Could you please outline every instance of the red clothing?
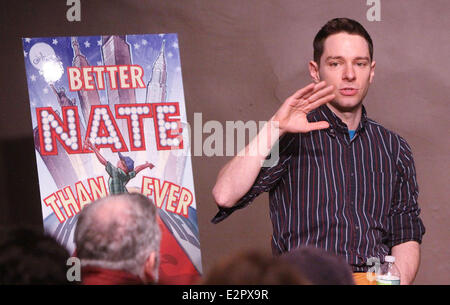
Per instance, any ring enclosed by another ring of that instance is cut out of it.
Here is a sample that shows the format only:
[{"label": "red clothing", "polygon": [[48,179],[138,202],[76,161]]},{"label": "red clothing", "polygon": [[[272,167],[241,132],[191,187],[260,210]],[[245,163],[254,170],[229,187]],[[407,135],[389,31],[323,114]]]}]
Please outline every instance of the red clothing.
[{"label": "red clothing", "polygon": [[89,266],[87,266],[82,268],[81,272],[83,285],[144,285],[143,281],[138,277],[128,272],[121,270],[104,269],[104,268]]},{"label": "red clothing", "polygon": [[200,280],[200,275],[187,255],[184,249],[180,245],[165,223],[158,216],[158,221],[160,226],[161,232],[160,254],[159,279],[158,284],[163,285],[191,285],[196,283]]}]

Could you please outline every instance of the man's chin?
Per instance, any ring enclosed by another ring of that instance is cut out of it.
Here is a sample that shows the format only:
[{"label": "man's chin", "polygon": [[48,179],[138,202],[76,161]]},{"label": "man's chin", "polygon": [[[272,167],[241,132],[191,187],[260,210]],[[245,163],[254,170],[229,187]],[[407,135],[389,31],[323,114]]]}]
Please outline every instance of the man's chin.
[{"label": "man's chin", "polygon": [[342,113],[347,112],[354,112],[360,108],[362,104],[362,100],[358,101],[342,101],[334,100],[328,103],[337,110]]}]

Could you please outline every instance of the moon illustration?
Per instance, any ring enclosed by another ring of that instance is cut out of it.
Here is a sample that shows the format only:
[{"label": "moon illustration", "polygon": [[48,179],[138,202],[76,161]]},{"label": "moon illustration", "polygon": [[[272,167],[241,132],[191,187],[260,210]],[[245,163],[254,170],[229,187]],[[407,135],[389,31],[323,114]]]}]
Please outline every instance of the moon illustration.
[{"label": "moon illustration", "polygon": [[59,80],[64,72],[63,65],[58,59],[52,47],[46,43],[40,42],[32,46],[29,53],[29,57],[30,61],[35,68],[38,69],[40,74],[44,77],[45,81],[49,83],[53,83]]},{"label": "moon illustration", "polygon": [[31,48],[29,52],[29,59],[31,63],[34,67],[40,71],[42,70],[42,67],[44,63],[50,60],[54,60],[56,57],[54,50],[51,46],[46,43],[40,42],[35,44],[31,47]]}]

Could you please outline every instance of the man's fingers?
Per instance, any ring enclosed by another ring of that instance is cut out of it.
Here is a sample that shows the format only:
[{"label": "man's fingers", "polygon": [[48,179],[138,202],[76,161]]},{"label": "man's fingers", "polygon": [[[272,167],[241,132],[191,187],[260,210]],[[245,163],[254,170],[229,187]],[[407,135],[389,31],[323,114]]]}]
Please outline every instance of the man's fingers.
[{"label": "man's fingers", "polygon": [[314,122],[308,123],[307,128],[310,130],[308,131],[319,130],[329,128],[329,123],[325,121],[321,121],[317,122]]},{"label": "man's fingers", "polygon": [[314,90],[315,85],[316,84],[312,83],[307,86],[295,92],[292,96],[294,99],[298,99],[309,92],[313,93],[313,88]]},{"label": "man's fingers", "polygon": [[332,85],[325,88],[314,94],[308,98],[306,98],[306,103],[302,103],[298,102],[292,105],[294,109],[306,111],[307,113],[316,108],[322,105],[331,101],[335,98],[335,94],[332,93],[334,89],[334,85],[333,87]]},{"label": "man's fingers", "polygon": [[319,90],[325,87],[326,86],[326,82],[324,81],[317,83],[312,83],[305,87],[297,91],[292,97],[296,99],[305,98],[305,96],[310,96]]},{"label": "man's fingers", "polygon": [[312,102],[308,105],[309,111],[310,111],[321,106],[322,105],[327,103],[331,101],[335,98],[335,94],[329,94],[325,96],[324,96],[313,102]]},{"label": "man's fingers", "polygon": [[315,101],[315,99],[320,98],[323,94],[327,94],[327,92],[331,90],[330,88],[334,87],[333,85],[327,86],[325,81],[322,81],[322,82],[315,84],[314,89],[306,93],[302,96],[300,98],[308,102],[309,103],[311,103]]},{"label": "man's fingers", "polygon": [[332,93],[334,93],[333,92],[335,88],[333,85],[330,85],[318,91],[307,98],[307,99],[309,103],[313,103],[314,102],[320,98]]},{"label": "man's fingers", "polygon": [[307,99],[308,98],[315,93],[321,89],[326,87],[326,83],[325,81],[321,81],[321,82],[315,84],[315,85],[312,91],[308,92],[302,96],[303,99]]}]

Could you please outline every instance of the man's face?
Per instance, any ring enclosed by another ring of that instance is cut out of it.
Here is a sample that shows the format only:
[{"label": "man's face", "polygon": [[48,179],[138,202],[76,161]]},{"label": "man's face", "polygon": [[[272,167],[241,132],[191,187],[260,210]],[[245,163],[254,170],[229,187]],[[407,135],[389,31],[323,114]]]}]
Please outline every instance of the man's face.
[{"label": "man's face", "polygon": [[124,161],[120,160],[119,160],[117,164],[117,167],[121,169],[126,173],[128,172],[128,170],[126,166]]},{"label": "man's face", "polygon": [[[329,104],[341,112],[351,111],[361,104],[368,91],[369,86],[373,79],[374,74],[375,62],[370,60],[370,55],[367,41],[361,36],[341,32],[343,33],[334,34],[326,38],[324,45],[324,51],[320,60],[320,67],[315,66],[316,71],[318,68],[317,80],[324,81],[329,85],[334,85],[336,98]],[[314,79],[313,71],[311,73]]]}]

